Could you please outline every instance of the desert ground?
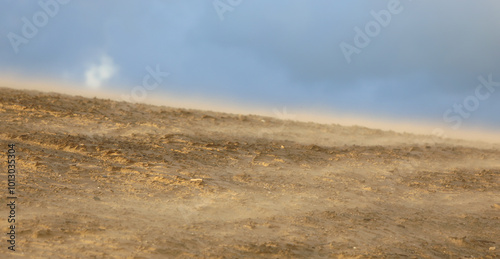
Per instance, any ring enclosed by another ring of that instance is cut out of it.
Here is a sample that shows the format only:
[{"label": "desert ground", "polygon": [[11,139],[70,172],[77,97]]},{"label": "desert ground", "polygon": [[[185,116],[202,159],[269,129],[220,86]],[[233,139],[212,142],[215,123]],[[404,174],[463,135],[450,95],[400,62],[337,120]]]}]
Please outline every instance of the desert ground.
[{"label": "desert ground", "polygon": [[[0,143],[2,158],[2,203],[7,204],[7,144],[15,143],[17,172],[16,181],[16,251],[9,251],[6,234],[2,236],[0,258],[381,258],[500,258],[500,145],[384,131],[362,127],[287,121],[253,115],[242,115],[183,109],[5,88],[0,88]],[[9,231],[8,207],[2,205],[0,225],[5,234]]]}]

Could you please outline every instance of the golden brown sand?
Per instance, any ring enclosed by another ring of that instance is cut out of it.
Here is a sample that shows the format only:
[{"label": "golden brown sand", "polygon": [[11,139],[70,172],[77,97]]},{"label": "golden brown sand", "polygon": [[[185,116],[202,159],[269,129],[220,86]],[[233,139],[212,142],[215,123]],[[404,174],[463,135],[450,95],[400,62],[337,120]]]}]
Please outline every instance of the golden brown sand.
[{"label": "golden brown sand", "polygon": [[[372,257],[449,258],[498,258],[500,247],[500,152],[498,146],[376,130],[366,128],[285,121],[264,117],[180,109],[1,88],[0,93],[0,145],[5,162],[9,143],[15,143],[17,154],[17,191],[16,252],[8,251],[7,235],[3,236],[0,258],[299,258]],[[3,185],[2,202],[6,205],[7,163],[2,162]],[[7,207],[3,206],[0,226],[7,234]]]}]

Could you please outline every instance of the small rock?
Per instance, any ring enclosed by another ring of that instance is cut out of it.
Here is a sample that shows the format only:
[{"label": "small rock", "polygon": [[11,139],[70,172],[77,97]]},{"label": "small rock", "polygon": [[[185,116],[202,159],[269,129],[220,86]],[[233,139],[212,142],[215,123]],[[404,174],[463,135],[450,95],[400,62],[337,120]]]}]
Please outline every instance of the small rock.
[{"label": "small rock", "polygon": [[199,178],[193,178],[195,179],[190,179],[191,182],[200,184],[203,183],[203,179]]}]

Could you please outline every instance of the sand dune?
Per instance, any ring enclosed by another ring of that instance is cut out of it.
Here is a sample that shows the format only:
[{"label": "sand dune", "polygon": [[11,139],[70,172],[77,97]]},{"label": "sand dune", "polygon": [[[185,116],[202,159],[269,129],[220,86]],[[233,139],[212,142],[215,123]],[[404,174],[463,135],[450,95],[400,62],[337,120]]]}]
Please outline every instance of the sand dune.
[{"label": "sand dune", "polygon": [[[0,88],[0,146],[6,155],[9,143],[15,143],[17,152],[17,191],[16,252],[9,251],[4,240],[0,258],[23,258],[252,258],[413,257],[473,257],[494,258],[500,256],[500,151],[498,146],[418,135],[404,134],[355,126],[350,127],[278,120],[274,118],[172,108],[115,101]],[[4,206],[1,228],[8,232],[7,212]],[[8,203],[6,191],[1,200]],[[6,162],[1,170],[5,176]]]}]

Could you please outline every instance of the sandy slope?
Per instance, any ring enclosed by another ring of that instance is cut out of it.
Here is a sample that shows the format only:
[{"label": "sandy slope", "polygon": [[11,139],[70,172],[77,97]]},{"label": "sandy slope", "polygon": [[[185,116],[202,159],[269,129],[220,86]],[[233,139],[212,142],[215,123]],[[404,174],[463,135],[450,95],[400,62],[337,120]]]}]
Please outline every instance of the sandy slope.
[{"label": "sandy slope", "polygon": [[[10,252],[3,237],[0,257],[67,258],[185,258],[196,257],[219,258],[292,258],[380,256],[393,257],[498,257],[500,248],[500,151],[498,146],[455,141],[354,127],[284,121],[268,118],[179,109],[7,89],[0,90],[0,145],[5,155],[8,143],[16,143],[18,154],[18,231],[16,252]],[[7,210],[3,206],[0,227],[7,232]],[[5,161],[2,165],[3,185],[7,185]],[[1,196],[3,204],[7,202],[5,191]]]}]

